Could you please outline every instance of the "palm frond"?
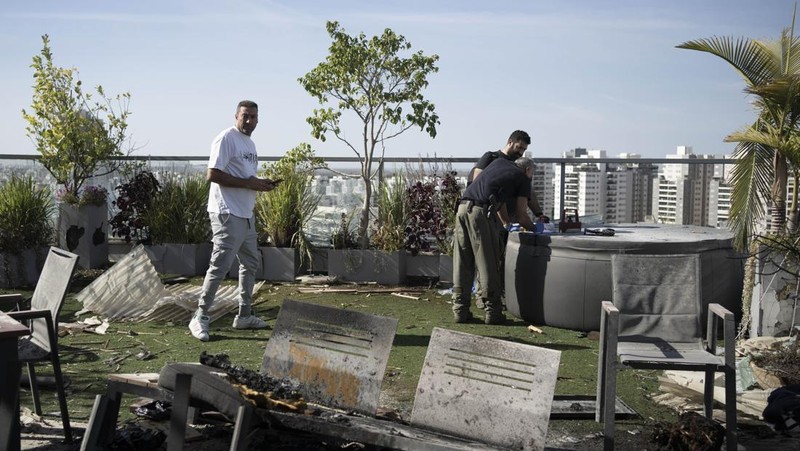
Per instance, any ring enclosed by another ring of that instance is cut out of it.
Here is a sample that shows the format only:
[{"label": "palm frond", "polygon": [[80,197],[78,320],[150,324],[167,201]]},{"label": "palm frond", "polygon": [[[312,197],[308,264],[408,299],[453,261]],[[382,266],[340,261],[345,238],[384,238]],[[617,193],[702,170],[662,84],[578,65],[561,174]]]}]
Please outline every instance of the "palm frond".
[{"label": "palm frond", "polygon": [[730,217],[730,227],[734,234],[734,243],[737,248],[744,250],[750,238],[754,233],[758,224],[764,218],[764,207],[770,199],[771,182],[774,177],[771,164],[774,154],[774,149],[757,143],[744,141],[738,144],[734,153],[737,162],[731,172],[732,195]]},{"label": "palm frond", "polygon": [[710,53],[723,59],[733,66],[742,76],[748,86],[756,86],[766,83],[781,72],[780,59],[762,42],[747,38],[713,37],[709,38],[689,41],[677,46],[679,48]]}]

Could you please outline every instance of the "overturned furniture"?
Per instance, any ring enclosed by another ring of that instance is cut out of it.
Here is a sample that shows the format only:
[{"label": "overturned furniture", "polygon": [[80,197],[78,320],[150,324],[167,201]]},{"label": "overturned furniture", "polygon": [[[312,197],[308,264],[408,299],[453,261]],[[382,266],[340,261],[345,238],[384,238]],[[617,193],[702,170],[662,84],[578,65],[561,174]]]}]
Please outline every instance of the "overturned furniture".
[{"label": "overturned furniture", "polygon": [[[285,300],[280,310],[272,337],[269,341],[265,352],[262,370],[272,372],[271,377],[290,379],[309,389],[302,394],[309,399],[340,408],[371,414],[375,414],[382,380],[397,325],[395,319],[289,300]],[[159,375],[150,375],[145,379],[132,375],[110,375],[106,395],[98,395],[83,444],[84,449],[105,448],[113,439],[122,394],[127,393],[154,399],[165,399],[173,402],[173,412],[168,447],[178,449],[182,446],[188,405],[204,406],[209,404],[237,422],[231,449],[246,449],[246,437],[254,409],[232,385],[218,375],[219,370],[202,365],[189,363],[167,364]]]},{"label": "overturned furniture", "polygon": [[[108,395],[98,396],[84,443],[86,449],[101,448],[113,438],[121,393],[134,393],[151,398],[161,395],[174,400],[168,448],[181,448],[188,406],[204,401],[236,421],[230,449],[246,449],[252,427],[260,423],[278,430],[298,431],[391,449],[494,450],[514,446],[527,449],[543,449],[560,355],[555,351],[440,329],[434,329],[417,391],[411,425],[375,417],[380,389],[397,324],[394,319],[296,301],[286,300],[280,310],[272,337],[268,342],[260,374],[298,382],[298,389],[314,411],[254,407],[229,383],[215,375],[215,369],[193,364],[170,364],[150,380],[149,395],[133,382],[122,382],[119,375],[110,376]],[[458,411],[438,419],[449,403]]]},{"label": "overturned furniture", "polygon": [[[614,449],[614,403],[616,388],[616,373],[619,368],[701,371],[705,373],[704,412],[707,418],[712,418],[714,379],[715,372],[723,372],[725,376],[726,445],[729,451],[736,451],[736,391],[734,349],[734,315],[717,303],[709,303],[705,344],[703,340],[703,302],[701,294],[700,255],[652,255],[618,254],[612,256],[613,302],[602,302],[600,348],[598,366],[596,421],[604,421],[604,449]],[[723,325],[724,355],[717,355],[717,335],[721,319]]]}]

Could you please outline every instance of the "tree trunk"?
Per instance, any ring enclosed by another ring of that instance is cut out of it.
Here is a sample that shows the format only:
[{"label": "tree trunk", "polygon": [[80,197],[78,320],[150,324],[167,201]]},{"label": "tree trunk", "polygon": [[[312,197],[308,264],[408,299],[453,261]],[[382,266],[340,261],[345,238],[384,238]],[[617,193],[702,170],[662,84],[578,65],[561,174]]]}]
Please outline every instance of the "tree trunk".
[{"label": "tree trunk", "polygon": [[774,234],[782,232],[786,223],[786,194],[788,182],[788,164],[786,160],[777,150],[773,158],[774,180],[772,186],[772,208],[771,215],[770,232]]},{"label": "tree trunk", "polygon": [[783,229],[786,223],[786,203],[784,198],[778,198],[773,200],[771,211],[770,233],[775,234],[780,233]]},{"label": "tree trunk", "polygon": [[365,198],[362,207],[361,216],[359,224],[359,247],[362,249],[369,249],[369,241],[368,230],[370,215],[370,208],[372,192],[372,187],[371,180],[367,177],[364,178],[365,190]]},{"label": "tree trunk", "polygon": [[797,209],[790,209],[788,215],[786,219],[786,226],[788,232],[793,233],[798,230],[798,213]]}]

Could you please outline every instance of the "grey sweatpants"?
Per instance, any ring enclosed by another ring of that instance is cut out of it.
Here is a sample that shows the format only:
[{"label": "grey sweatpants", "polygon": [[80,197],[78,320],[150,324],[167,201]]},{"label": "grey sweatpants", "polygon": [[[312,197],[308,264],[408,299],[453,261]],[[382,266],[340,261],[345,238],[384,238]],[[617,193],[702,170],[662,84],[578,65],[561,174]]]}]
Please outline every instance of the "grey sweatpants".
[{"label": "grey sweatpants", "polygon": [[252,294],[255,283],[255,277],[261,266],[261,254],[258,249],[255,218],[247,219],[228,214],[209,213],[211,223],[213,248],[201,295],[198,304],[200,310],[207,314],[212,305],[219,286],[238,256],[239,264],[239,283],[238,290],[239,296],[240,316],[249,316],[252,303]]}]

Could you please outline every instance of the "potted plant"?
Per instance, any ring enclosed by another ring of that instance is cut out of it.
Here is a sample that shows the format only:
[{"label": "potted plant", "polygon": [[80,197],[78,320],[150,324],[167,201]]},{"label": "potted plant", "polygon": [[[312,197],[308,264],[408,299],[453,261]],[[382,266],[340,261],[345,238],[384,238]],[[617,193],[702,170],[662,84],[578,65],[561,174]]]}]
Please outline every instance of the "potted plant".
[{"label": "potted plant", "polygon": [[[256,215],[259,226],[262,257],[262,279],[276,281],[293,281],[309,265],[314,253],[305,231],[309,221],[315,213],[320,197],[312,188],[314,170],[324,167],[323,159],[315,156],[310,144],[301,143],[275,162],[264,166],[263,176],[275,180],[281,180],[274,190],[259,194],[256,203]],[[232,276],[238,273],[238,261],[231,268]]]},{"label": "potted plant", "polygon": [[439,257],[439,278],[440,282],[452,282],[453,266],[453,259],[452,261],[454,231],[456,216],[456,209],[461,196],[462,188],[459,184],[456,178],[456,172],[452,170],[446,170],[442,176],[438,179],[438,190],[435,199],[435,206],[441,211],[441,215],[438,219],[438,223],[434,226],[433,233],[436,243],[437,248],[440,253]]},{"label": "potted plant", "polygon": [[409,254],[407,261],[408,276],[439,277],[439,281],[450,282],[452,275],[452,243],[455,215],[455,206],[461,196],[461,188],[456,181],[456,172],[451,169],[451,165],[447,163],[444,167],[434,164],[427,170],[422,165],[417,169],[407,165],[407,170],[411,175],[412,181],[406,189],[406,199],[408,211],[405,232],[405,247]]},{"label": "potted plant", "polygon": [[146,246],[158,272],[191,276],[204,274],[208,268],[211,252],[211,230],[207,210],[209,183],[202,174],[191,175],[171,174],[163,180],[157,193],[153,196],[149,208],[142,213],[142,222],[146,225],[150,244]]},{"label": "potted plant", "polygon": [[[331,134],[359,157],[361,169],[358,176],[364,184],[364,196],[358,224],[359,245],[366,250],[369,244],[369,227],[373,194],[373,182],[378,172],[372,164],[382,167],[387,142],[412,128],[418,127],[432,138],[436,136],[436,127],[440,122],[433,103],[426,99],[423,93],[428,84],[428,76],[438,71],[438,55],[426,55],[421,51],[410,53],[412,45],[404,37],[387,28],[381,35],[368,37],[363,33],[349,35],[336,21],[328,21],[325,26],[332,41],[327,58],[298,80],[305,90],[320,103],[320,108],[315,109],[307,121],[312,126],[312,136],[323,141]],[[351,122],[358,131],[349,133],[343,125]]]},{"label": "potted plant", "polygon": [[396,285],[405,281],[406,271],[406,253],[404,249],[404,233],[406,218],[405,191],[405,180],[402,173],[398,173],[391,185],[385,182],[380,185],[377,200],[377,214],[373,224],[371,239],[372,249],[342,249],[337,247],[347,243],[358,244],[353,239],[349,225],[350,221],[346,223],[343,215],[342,224],[334,237],[334,249],[329,251],[328,264],[328,274],[346,281],[361,282],[375,282],[387,285]]},{"label": "potted plant", "polygon": [[84,90],[81,82],[77,77],[77,70],[58,67],[53,63],[48,36],[44,34],[42,52],[33,58],[34,90],[30,112],[23,110],[23,116],[27,123],[27,134],[35,142],[37,150],[41,155],[40,162],[51,174],[60,186],[58,234],[58,245],[80,255],[79,265],[86,268],[96,268],[106,265],[108,260],[107,227],[108,216],[104,193],[84,185],[87,180],[99,175],[98,171],[112,172],[118,164],[113,158],[124,155],[121,149],[126,139],[129,94],[125,93],[112,98],[106,96],[101,86],[96,86],[96,94],[101,100],[95,101],[92,94]]},{"label": "potted plant", "polygon": [[35,283],[46,258],[47,248],[54,240],[54,226],[51,219],[55,208],[50,190],[45,187],[38,186],[31,177],[22,177],[13,174],[8,181],[0,186],[0,288],[14,288]]},{"label": "potted plant", "polygon": [[105,188],[94,185],[82,186],[77,193],[67,190],[62,185],[56,192],[56,199],[58,203],[58,223],[57,232],[60,247],[79,255],[79,265],[90,269],[102,267],[108,265],[108,207],[107,203],[108,193]]},{"label": "potted plant", "polygon": [[150,244],[150,234],[144,215],[151,207],[153,200],[160,189],[160,184],[151,171],[147,170],[142,170],[132,177],[130,181],[121,184],[116,187],[116,199],[113,203],[116,213],[109,221],[113,236],[123,239],[127,244]]}]

